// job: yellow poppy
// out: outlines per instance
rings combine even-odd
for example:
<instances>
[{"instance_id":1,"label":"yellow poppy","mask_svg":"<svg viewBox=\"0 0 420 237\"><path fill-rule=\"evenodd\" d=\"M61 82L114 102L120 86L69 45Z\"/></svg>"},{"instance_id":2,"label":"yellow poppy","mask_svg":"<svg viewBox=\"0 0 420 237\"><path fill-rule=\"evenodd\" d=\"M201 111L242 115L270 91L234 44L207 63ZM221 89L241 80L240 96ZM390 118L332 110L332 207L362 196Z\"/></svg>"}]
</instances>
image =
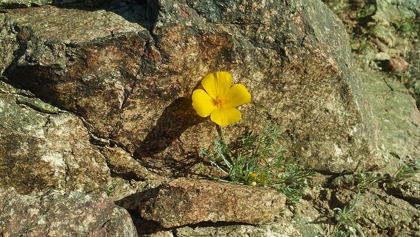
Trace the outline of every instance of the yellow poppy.
<instances>
[{"instance_id":1,"label":"yellow poppy","mask_svg":"<svg viewBox=\"0 0 420 237\"><path fill-rule=\"evenodd\" d=\"M193 104L192 104L198 115L202 117L206 117L210 115L211 120L217 124L222 126L226 126L238 122L241 117L241 112L235 107L251 102L251 96L243 84L237 84L231 87L232 77L230 73L226 72L215 72L206 75L202 82L204 89L198 89L194 91L192 96Z\"/></svg>"}]
</instances>

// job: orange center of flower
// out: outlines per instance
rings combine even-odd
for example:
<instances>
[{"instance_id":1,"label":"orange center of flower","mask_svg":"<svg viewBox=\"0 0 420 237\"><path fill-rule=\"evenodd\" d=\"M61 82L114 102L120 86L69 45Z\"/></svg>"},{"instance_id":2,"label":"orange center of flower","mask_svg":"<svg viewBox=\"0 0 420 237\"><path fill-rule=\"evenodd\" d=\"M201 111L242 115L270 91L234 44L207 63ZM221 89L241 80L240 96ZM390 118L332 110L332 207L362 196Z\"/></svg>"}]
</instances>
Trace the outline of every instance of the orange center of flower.
<instances>
[{"instance_id":1,"label":"orange center of flower","mask_svg":"<svg viewBox=\"0 0 420 237\"><path fill-rule=\"evenodd\" d=\"M217 96L215 100L213 102L214 106L215 106L220 109L223 109L224 107L229 101L225 99L223 99L218 96Z\"/></svg>"}]
</instances>

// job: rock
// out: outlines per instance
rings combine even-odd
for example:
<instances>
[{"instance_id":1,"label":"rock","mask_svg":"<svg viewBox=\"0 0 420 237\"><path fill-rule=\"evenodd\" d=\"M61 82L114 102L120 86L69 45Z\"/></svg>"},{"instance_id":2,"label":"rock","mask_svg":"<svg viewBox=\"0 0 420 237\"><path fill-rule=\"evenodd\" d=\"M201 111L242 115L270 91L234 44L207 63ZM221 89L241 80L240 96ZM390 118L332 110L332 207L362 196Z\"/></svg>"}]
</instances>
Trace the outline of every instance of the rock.
<instances>
[{"instance_id":1,"label":"rock","mask_svg":"<svg viewBox=\"0 0 420 237\"><path fill-rule=\"evenodd\" d=\"M387 230L394 229L403 230L410 226L410 229L414 230L418 229L420 223L417 217L420 213L420 211L405 201L386 194L381 191L370 190L372 192L365 192L360 194L360 197L354 208L354 211L348 216L354 221L363 223L366 229L371 230L378 228L381 230ZM348 190L341 190L334 193L335 197L339 204L340 208L342 208L346 205L350 205L354 202L356 194ZM365 232L366 236L370 236L369 232Z\"/></svg>"},{"instance_id":2,"label":"rock","mask_svg":"<svg viewBox=\"0 0 420 237\"><path fill-rule=\"evenodd\" d=\"M171 232L173 231L160 231L158 232L157 232L153 234L150 235L150 237L174 237L173 233Z\"/></svg>"},{"instance_id":3,"label":"rock","mask_svg":"<svg viewBox=\"0 0 420 237\"><path fill-rule=\"evenodd\" d=\"M1 187L15 187L19 193L28 194L50 189L77 190L88 192L99 189L104 188L111 179L110 172L105 159L97 148L89 142L90 136L82 121L75 116L27 95L21 95L26 91L12 89L6 84L0 81L0 118L2 122L0 126L0 181Z\"/></svg>"},{"instance_id":4,"label":"rock","mask_svg":"<svg viewBox=\"0 0 420 237\"><path fill-rule=\"evenodd\" d=\"M81 116L92 135L125 150L151 171L167 177L185 176L199 159L198 150L212 148L217 135L213 123L196 115L191 105L191 93L207 73L219 70L228 70L234 75L235 82L244 84L252 95L253 103L242 107L243 119L236 125L228 128L227 139L234 140L246 131L261 132L268 122L283 126L281 145L304 166L327 172L340 172L354 168L361 159L368 160L368 166L381 165L370 153L377 144L363 90L355 73L347 35L341 23L320 1L298 0L260 4L231 0L226 2L210 1L185 2L181 1L150 1L146 4L116 3L97 11L86 11L75 8L59 8L48 6L24 9L10 9L4 14L15 27L11 34L24 35L14 53L15 57L4 73L12 82L31 89L35 95L57 107ZM5 58L14 58L8 54Z\"/></svg>"},{"instance_id":5,"label":"rock","mask_svg":"<svg viewBox=\"0 0 420 237\"><path fill-rule=\"evenodd\" d=\"M17 57L18 65L11 66L8 71L15 71L10 75L18 82L32 74L32 69L36 69L37 79L23 83L38 93L44 93L43 99L54 102L55 105L83 116L91 126L91 130L98 136L106 138L119 119L119 112L127 96L130 92L140 66L141 56L145 53L143 48L149 35L141 36L137 34L145 29L138 25L127 21L116 14L101 10L88 13L82 10L72 9L63 9L47 6L48 7L12 10L8 14L18 26L27 29L27 34L24 40L27 50ZM60 95L49 92L56 89ZM95 42L100 39L109 39L102 42ZM86 85L90 88L85 88L82 84ZM39 87L34 84L44 85ZM50 27L44 27L46 23ZM104 64L108 61L112 64Z\"/></svg>"},{"instance_id":6,"label":"rock","mask_svg":"<svg viewBox=\"0 0 420 237\"><path fill-rule=\"evenodd\" d=\"M7 8L21 8L35 6L40 6L48 4L50 4L54 1L52 0L2 0L0 3L0 9ZM72 1L73 2L77 0Z\"/></svg>"},{"instance_id":7,"label":"rock","mask_svg":"<svg viewBox=\"0 0 420 237\"><path fill-rule=\"evenodd\" d=\"M408 87L411 91L413 96L416 100L417 108L420 109L420 50L414 50L410 52L409 57L410 66L409 68L409 72L412 77L408 82ZM418 42L415 46L416 49L420 49L420 42Z\"/></svg>"},{"instance_id":8,"label":"rock","mask_svg":"<svg viewBox=\"0 0 420 237\"><path fill-rule=\"evenodd\" d=\"M371 106L374 120L377 125L376 130L381 145L377 147L379 152L383 157L383 162L388 163L388 167L392 170L390 173L394 173L399 166L399 163L407 159L415 159L420 156L420 113L416 106L414 99L410 95L405 87L400 83L389 78L384 78L383 75L377 72L364 72L360 74L363 79L363 85L367 92L367 97Z\"/></svg>"},{"instance_id":9,"label":"rock","mask_svg":"<svg viewBox=\"0 0 420 237\"><path fill-rule=\"evenodd\" d=\"M2 75L5 69L12 63L15 58L14 53L19 48L17 35L18 33L15 29L14 21L10 19L10 17L0 13L0 69L0 75ZM19 34L21 35L24 33Z\"/></svg>"},{"instance_id":10,"label":"rock","mask_svg":"<svg viewBox=\"0 0 420 237\"><path fill-rule=\"evenodd\" d=\"M403 73L407 72L409 68L409 65L403 58L399 57L393 57L389 62L389 66L392 71Z\"/></svg>"},{"instance_id":11,"label":"rock","mask_svg":"<svg viewBox=\"0 0 420 237\"><path fill-rule=\"evenodd\" d=\"M227 224L225 225L221 224L217 225L200 225L192 227L187 226L178 228L174 230L175 236L181 237L198 236L216 236L220 237L235 236L264 236L283 237L306 236L328 236L321 226L321 225L317 223L322 216L315 210L311 203L304 201L295 204L297 208L296 212L297 216L292 220L291 216L294 215L287 208L282 212L284 215L274 223L258 225L249 225L239 224L231 225Z\"/></svg>"},{"instance_id":12,"label":"rock","mask_svg":"<svg viewBox=\"0 0 420 237\"><path fill-rule=\"evenodd\" d=\"M60 6L68 4L83 3L86 5L84 6L92 7L94 8L102 6L112 1L110 0L2 0L0 3L0 9L5 8L17 8L34 7L38 6L51 5Z\"/></svg>"},{"instance_id":13,"label":"rock","mask_svg":"<svg viewBox=\"0 0 420 237\"><path fill-rule=\"evenodd\" d=\"M389 61L390 59L390 57L387 53L381 52L379 54L378 52L375 56L375 59L379 61Z\"/></svg>"},{"instance_id":14,"label":"rock","mask_svg":"<svg viewBox=\"0 0 420 237\"><path fill-rule=\"evenodd\" d=\"M125 177L127 179L131 178L135 180L144 180L162 182L164 178L149 171L146 168L141 166L137 160L133 159L133 157L121 148L106 146L102 148L102 154L107 158L107 164L114 173L121 177Z\"/></svg>"},{"instance_id":15,"label":"rock","mask_svg":"<svg viewBox=\"0 0 420 237\"><path fill-rule=\"evenodd\" d=\"M274 221L275 218L279 216L284 207L286 201L285 196L274 190L216 182L205 180L196 180L181 178L162 185L157 191L157 195L152 197L140 206L141 215L144 219L156 221L166 228L170 228L203 222L232 222L254 224L261 224Z\"/></svg>"},{"instance_id":16,"label":"rock","mask_svg":"<svg viewBox=\"0 0 420 237\"><path fill-rule=\"evenodd\" d=\"M136 229L127 211L117 206L103 193L89 194L85 194L78 192L70 192L66 193L57 191L51 191L38 196L33 196L21 195L12 188L7 189L0 189L0 207L2 211L0 215L0 231L3 236L16 236L20 235L31 236L119 236L125 237L137 236Z\"/></svg>"},{"instance_id":17,"label":"rock","mask_svg":"<svg viewBox=\"0 0 420 237\"><path fill-rule=\"evenodd\" d=\"M405 200L411 201L418 204L420 203L420 177L418 178L413 178L408 180L404 180L404 181L396 185L395 189L391 187L390 190L394 195L401 198Z\"/></svg>"}]
</instances>

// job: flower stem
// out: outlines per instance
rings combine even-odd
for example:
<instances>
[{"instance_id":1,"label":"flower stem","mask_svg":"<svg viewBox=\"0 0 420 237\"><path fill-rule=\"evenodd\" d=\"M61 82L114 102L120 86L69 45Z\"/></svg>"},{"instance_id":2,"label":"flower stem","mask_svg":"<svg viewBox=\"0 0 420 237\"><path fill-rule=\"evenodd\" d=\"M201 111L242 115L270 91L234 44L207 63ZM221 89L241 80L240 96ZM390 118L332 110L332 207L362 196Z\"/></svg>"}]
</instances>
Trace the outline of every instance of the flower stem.
<instances>
[{"instance_id":1,"label":"flower stem","mask_svg":"<svg viewBox=\"0 0 420 237\"><path fill-rule=\"evenodd\" d=\"M226 141L226 138L225 138L223 129L220 125L216 124L216 128L219 136L222 140L223 143L225 143L223 144L227 146L228 145Z\"/></svg>"},{"instance_id":2,"label":"flower stem","mask_svg":"<svg viewBox=\"0 0 420 237\"><path fill-rule=\"evenodd\" d=\"M222 142L226 148L228 148L228 144L224 134L223 128L220 125L216 124L216 129L220 138L221 138ZM234 163L234 158L230 149L227 149L228 157L229 155L230 161L233 165Z\"/></svg>"}]
</instances>

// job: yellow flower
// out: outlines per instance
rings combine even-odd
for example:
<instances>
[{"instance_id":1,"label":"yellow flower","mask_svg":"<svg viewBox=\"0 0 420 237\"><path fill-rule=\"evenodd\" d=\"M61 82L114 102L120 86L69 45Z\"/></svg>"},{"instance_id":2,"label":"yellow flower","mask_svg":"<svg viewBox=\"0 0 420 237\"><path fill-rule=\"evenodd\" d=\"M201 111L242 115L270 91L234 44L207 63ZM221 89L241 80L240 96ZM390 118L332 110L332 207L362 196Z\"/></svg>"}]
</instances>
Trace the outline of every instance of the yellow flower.
<instances>
[{"instance_id":1,"label":"yellow flower","mask_svg":"<svg viewBox=\"0 0 420 237\"><path fill-rule=\"evenodd\" d=\"M206 75L202 82L204 89L198 89L194 91L192 96L193 104L192 104L198 115L202 117L206 117L210 115L212 121L219 125L224 126L238 122L241 117L241 112L235 107L251 102L251 96L243 84L237 84L231 87L232 77L228 72L215 72Z\"/></svg>"}]
</instances>

